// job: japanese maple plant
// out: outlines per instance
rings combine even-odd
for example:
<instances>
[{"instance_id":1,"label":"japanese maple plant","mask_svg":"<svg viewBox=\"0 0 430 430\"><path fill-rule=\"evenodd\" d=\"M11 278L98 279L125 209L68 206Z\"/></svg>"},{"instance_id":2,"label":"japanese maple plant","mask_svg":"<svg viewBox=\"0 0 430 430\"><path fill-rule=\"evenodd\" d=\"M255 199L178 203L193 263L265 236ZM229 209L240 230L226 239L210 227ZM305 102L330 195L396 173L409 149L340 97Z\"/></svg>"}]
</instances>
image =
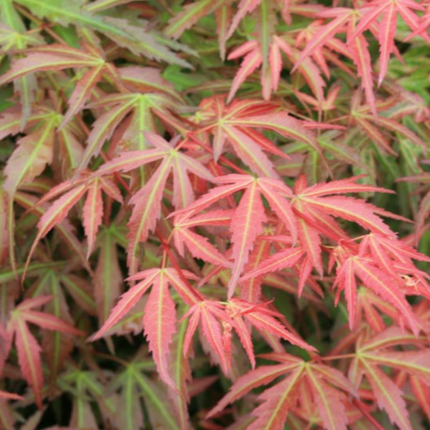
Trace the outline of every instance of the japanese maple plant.
<instances>
[{"instance_id":1,"label":"japanese maple plant","mask_svg":"<svg viewBox=\"0 0 430 430\"><path fill-rule=\"evenodd\" d=\"M39 0L0 0L0 429L213 430L430 430L430 160L428 154L430 135L430 2L424 0Z\"/></svg>"}]
</instances>

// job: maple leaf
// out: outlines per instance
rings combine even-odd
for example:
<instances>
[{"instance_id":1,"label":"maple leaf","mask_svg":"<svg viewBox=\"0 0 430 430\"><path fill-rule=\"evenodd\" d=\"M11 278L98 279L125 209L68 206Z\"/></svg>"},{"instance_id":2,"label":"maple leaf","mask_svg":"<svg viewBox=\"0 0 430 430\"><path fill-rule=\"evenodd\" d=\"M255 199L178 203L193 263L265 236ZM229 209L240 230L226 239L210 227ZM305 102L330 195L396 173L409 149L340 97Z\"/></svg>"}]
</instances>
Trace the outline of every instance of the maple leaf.
<instances>
[{"instance_id":1,"label":"maple leaf","mask_svg":"<svg viewBox=\"0 0 430 430\"><path fill-rule=\"evenodd\" d=\"M249 278L249 280L244 280L245 276L242 276L239 281L240 294L240 298L248 302L255 303L260 303L263 276L254 276ZM269 238L263 239L261 236L256 242L253 249L250 253L248 261L244 269L244 273L252 272L261 262L263 260L269 257L271 246L271 241Z\"/></svg>"},{"instance_id":2,"label":"maple leaf","mask_svg":"<svg viewBox=\"0 0 430 430\"><path fill-rule=\"evenodd\" d=\"M103 209L102 190L107 195L117 201L122 202L122 195L115 183L107 178L99 178L89 179L89 172L83 172L82 176L79 180L71 181L65 181L52 189L39 201L39 205L63 194L60 198L57 199L43 216L38 224L39 233L35 241L36 242L45 236L55 224L59 223L65 218L72 207L87 193L82 213L84 230L88 240L87 258L92 253L97 233L102 221Z\"/></svg>"},{"instance_id":3,"label":"maple leaf","mask_svg":"<svg viewBox=\"0 0 430 430\"><path fill-rule=\"evenodd\" d=\"M374 112L369 116L369 106L366 104L361 105L361 99L359 94L356 94L353 98L352 108L349 117L351 123L356 124L361 128L371 141L373 141L386 152L397 155L395 151L392 148L389 141L383 133L385 130L396 133L404 137L419 147L425 148L425 142L416 134L407 127L401 123L388 117L378 115ZM384 109L387 102L383 101L384 102L376 102L375 109Z\"/></svg>"},{"instance_id":4,"label":"maple leaf","mask_svg":"<svg viewBox=\"0 0 430 430\"><path fill-rule=\"evenodd\" d=\"M430 349L425 349L404 351L392 350L393 346L411 343L410 336L406 335L397 327L391 327L383 332L362 342L357 345L356 356L350 366L350 379L358 389L364 375L370 384L373 394L380 409L385 409L392 423L396 424L401 430L412 430L405 402L402 396L402 391L385 372L377 366L387 366L400 371L404 371L412 375L428 385L430 381L430 372L427 365L430 358Z\"/></svg>"},{"instance_id":5,"label":"maple leaf","mask_svg":"<svg viewBox=\"0 0 430 430\"><path fill-rule=\"evenodd\" d=\"M61 223L66 217L71 208L88 192L83 210L83 222L85 233L88 239L88 243L87 260L93 249L97 232L102 221L103 211L102 190L109 196L118 201L122 202L122 196L120 191L114 183L106 178L95 178L88 181L88 175L84 175L78 182L67 181L60 184L45 195L39 204L51 199L62 194L42 216L38 224L39 230L28 255L26 266L28 266L30 260L40 240L47 235L50 230L56 225Z\"/></svg>"},{"instance_id":6,"label":"maple leaf","mask_svg":"<svg viewBox=\"0 0 430 430\"><path fill-rule=\"evenodd\" d=\"M87 146L78 167L78 171L86 168L91 159L99 153L105 141L111 138L113 133L130 113L134 113L132 119L125 130L122 128L123 139L130 140L130 149L145 150L148 146L142 132L154 132L156 129L152 115L159 116L161 120L171 117L167 109L174 109L178 106L178 101L174 100L171 96L164 93L149 93L143 94L139 92L133 93L126 93L120 94L111 94L87 105L86 108L91 109L103 109L110 108L102 113L93 124L93 128L88 136Z\"/></svg>"},{"instance_id":7,"label":"maple leaf","mask_svg":"<svg viewBox=\"0 0 430 430\"><path fill-rule=\"evenodd\" d=\"M293 344L309 351L315 351L315 348L302 341L296 333L291 333L280 324L276 319L282 317L280 313L268 309L266 303L261 303L256 305L237 298L234 298L227 303L227 312L233 321L233 325L247 353L253 367L255 367L255 362L249 330L243 320L244 319L262 333L269 333L286 340Z\"/></svg>"},{"instance_id":8,"label":"maple leaf","mask_svg":"<svg viewBox=\"0 0 430 430\"><path fill-rule=\"evenodd\" d=\"M300 62L305 61L301 59L310 55L321 70L328 79L330 78L330 70L327 63L326 56L326 51L322 49L322 44L320 32L323 27L324 19L317 19L312 22L304 29L300 31L296 40L296 46L300 46L303 42L307 42L305 49L312 52L311 55L304 51L299 55ZM324 36L326 39L324 44L332 51L339 53L347 57L351 57L347 47L343 42L337 39ZM349 69L342 63L340 63L343 70L349 72ZM341 21L347 19L343 15ZM325 14L321 13L317 16L322 16ZM313 44L317 44L315 49Z\"/></svg>"},{"instance_id":9,"label":"maple leaf","mask_svg":"<svg viewBox=\"0 0 430 430\"><path fill-rule=\"evenodd\" d=\"M59 411L64 393L71 401L71 415L60 423L68 428L159 428L189 430L193 425L210 430L359 429L390 427L408 430L430 416L429 330L430 326L430 258L413 249L428 228L429 201L427 168L417 165L426 156L429 127L427 53L430 4L410 0L357 0L349 4L287 0L187 0L138 2L129 0L0 0L0 40L2 67L0 100L0 374L6 377L6 389L22 382L30 388L23 402L9 405L4 392L0 392L0 426L7 428L43 426L43 409L31 413L32 404ZM209 414L198 408L216 376L191 377L206 374L209 360L232 382L232 390ZM80 328L94 324L94 339L106 338L106 350L83 342L68 360L75 344L72 325L79 320ZM131 339L143 331L146 338L133 356L113 334ZM402 175L419 186L400 184L397 195L379 195ZM321 358L309 343L333 352ZM243 398L242 404L223 410L228 403ZM248 99L236 98L242 86ZM392 227L408 235L400 240ZM416 218L416 225L396 213ZM132 276L124 284L124 267ZM378 207L365 201L363 195L370 196ZM258 360L278 362L270 367ZM200 395L189 408L190 397ZM273 353L256 355L262 348ZM419 245L427 255L425 240Z\"/></svg>"},{"instance_id":10,"label":"maple leaf","mask_svg":"<svg viewBox=\"0 0 430 430\"><path fill-rule=\"evenodd\" d=\"M398 311L394 306L372 291L365 287L362 286L357 288L357 301L356 316L354 324L355 328L358 324L355 322L365 320L376 333L384 331L386 329L387 325L382 315L386 315L393 320L398 320Z\"/></svg>"},{"instance_id":11,"label":"maple leaf","mask_svg":"<svg viewBox=\"0 0 430 430\"><path fill-rule=\"evenodd\" d=\"M364 236L361 241L359 248L360 255L364 255L368 252L370 252L375 262L380 268L392 273L400 272L400 275L408 273L417 277L422 283L427 275L416 268L412 261L413 260L430 262L430 258L423 254L415 250L403 241L387 237L377 233L373 233Z\"/></svg>"},{"instance_id":12,"label":"maple leaf","mask_svg":"<svg viewBox=\"0 0 430 430\"><path fill-rule=\"evenodd\" d=\"M226 349L223 340L222 330L220 322L226 325L230 324L230 318L225 312L221 304L210 300L203 300L194 303L183 317L184 319L189 317L188 327L184 339L183 352L186 357L192 338L200 321L203 334L209 347L209 352L216 363L219 363L224 373L229 375L230 366L228 356L228 348Z\"/></svg>"},{"instance_id":13,"label":"maple leaf","mask_svg":"<svg viewBox=\"0 0 430 430\"><path fill-rule=\"evenodd\" d=\"M305 61L311 56L318 55L322 47L325 45L351 58L357 67L357 73L361 80L361 85L365 92L367 101L373 115L377 116L375 97L373 90L373 82L371 60L366 39L359 34L355 34L357 16L360 13L353 9L336 7L317 13L320 18L334 18L331 22L320 28L309 40L305 48L300 54L292 70L293 72ZM346 47L340 43L340 41L334 37L337 33L345 33L346 31L348 43ZM375 33L375 25L372 24L371 30Z\"/></svg>"},{"instance_id":14,"label":"maple leaf","mask_svg":"<svg viewBox=\"0 0 430 430\"><path fill-rule=\"evenodd\" d=\"M51 165L54 160L54 145L57 137L59 146L55 145L62 157L61 164L65 171L75 168L80 162L83 151L80 141L84 139L84 133L71 122L67 123L59 132L58 127L64 118L59 112L63 103L58 99L54 109L51 102L45 101L32 108L32 113L26 120L26 125L21 131L21 124L23 120L23 115L21 111L13 107L2 112L0 118L0 138L23 132L25 135L17 140L17 146L7 164L5 171L7 178L3 186L11 195L25 183L31 182L34 178L42 173L47 165Z\"/></svg>"},{"instance_id":15,"label":"maple leaf","mask_svg":"<svg viewBox=\"0 0 430 430\"><path fill-rule=\"evenodd\" d=\"M259 175L270 177L276 177L272 163L261 149L284 158L288 157L259 131L254 129L272 130L285 137L303 142L321 154L321 149L318 144L313 133L305 128L303 123L284 112L278 110L276 105L255 100L233 101L229 106L225 105L224 96L214 96L201 102L198 117L203 118L199 123L203 126L200 132L205 131L213 135L213 148L215 161L217 161L224 150L227 142L231 144L235 152L253 171Z\"/></svg>"},{"instance_id":16,"label":"maple leaf","mask_svg":"<svg viewBox=\"0 0 430 430\"><path fill-rule=\"evenodd\" d=\"M263 223L267 220L263 204L260 195L261 194L267 199L271 208L291 232L294 239L298 235L294 217L289 203L285 196L291 196L291 190L282 181L271 178L254 178L253 176L232 174L222 177L214 178L214 182L221 185L217 188L213 189L207 194L178 213L186 213L193 214L208 207L231 194L244 189L245 191L231 219L232 241L232 256L234 263L230 280L228 286L228 297L232 298L236 285L248 259L251 250L258 235L263 233Z\"/></svg>"},{"instance_id":17,"label":"maple leaf","mask_svg":"<svg viewBox=\"0 0 430 430\"><path fill-rule=\"evenodd\" d=\"M75 88L69 99L69 108L59 128L61 129L77 112L82 109L86 101L90 96L93 89L101 79L104 72L115 82L119 83L120 78L115 68L112 64L107 63L103 57L103 53L93 45L84 43L81 50L65 45L57 44L29 49L25 51L26 56L14 61L9 71L0 78L0 85L4 84L38 71L56 71L68 68L90 68L76 83Z\"/></svg>"},{"instance_id":18,"label":"maple leaf","mask_svg":"<svg viewBox=\"0 0 430 430\"><path fill-rule=\"evenodd\" d=\"M233 81L228 97L227 102L231 101L242 83L257 69L262 65L261 76L261 82L264 100L269 100L271 92L276 92L278 88L282 66L282 60L281 51L285 54L290 61L295 62L299 55L299 51L295 47L290 45L286 39L273 34L267 47L262 46L260 42L256 40L249 41L237 48L229 54L228 59L230 60L245 56L241 65ZM306 58L298 68L299 73L302 75L314 94L318 101L322 101L323 97L323 88L325 84L320 75L320 70L310 58Z\"/></svg>"},{"instance_id":19,"label":"maple leaf","mask_svg":"<svg viewBox=\"0 0 430 430\"><path fill-rule=\"evenodd\" d=\"M226 305L209 300L205 300L194 304L182 318L189 318L188 326L185 336L183 349L186 356L191 344L192 337L200 322L203 334L207 341L210 352L215 361L220 364L225 375L230 373L231 337L233 329L239 338L247 354L253 368L255 367L255 359L250 331L248 327L249 324L254 327L263 334L269 333L277 338L281 338L309 351L314 351L315 349L302 340L296 333L292 333L281 324L276 318L281 318L281 314L266 308L267 303L261 303L257 305L235 298L228 301Z\"/></svg>"},{"instance_id":20,"label":"maple leaf","mask_svg":"<svg viewBox=\"0 0 430 430\"><path fill-rule=\"evenodd\" d=\"M143 324L148 341L161 378L166 384L175 389L175 384L168 372L167 356L169 352L169 346L176 331L176 315L175 306L168 290L168 284L172 285L183 300L188 304L192 305L202 298L196 290L190 288L179 276L175 269L166 268L164 269L151 269L140 272L128 278L129 281L141 280L122 295L118 303L112 310L108 318L100 329L89 339L93 341L100 338L132 308L146 291L152 286L151 292L146 303ZM186 271L181 271L187 279L196 279L195 275Z\"/></svg>"},{"instance_id":21,"label":"maple leaf","mask_svg":"<svg viewBox=\"0 0 430 430\"><path fill-rule=\"evenodd\" d=\"M404 295L400 288L399 280L394 276L391 271L382 270L373 263L373 259L365 255L355 255L350 250L346 250L339 247L336 250L336 257L340 263L337 269L336 280L333 287L345 292L348 308L350 329L353 329L356 319L356 297L357 293L356 276L358 276L362 283L397 309L401 318L405 320L408 325L417 336L420 328L418 321ZM395 266L391 262L390 267Z\"/></svg>"},{"instance_id":22,"label":"maple leaf","mask_svg":"<svg viewBox=\"0 0 430 430\"><path fill-rule=\"evenodd\" d=\"M79 336L84 334L84 333L54 316L49 314L36 311L32 309L44 305L53 299L53 296L43 296L35 298L29 299L22 302L11 312L11 316L7 326L7 331L11 337L15 336L15 343L18 353L18 359L22 374L34 391L36 403L42 409L42 399L43 377L41 360L40 355L40 347L36 339L29 329L28 324L35 324L46 330L54 330Z\"/></svg>"},{"instance_id":23,"label":"maple leaf","mask_svg":"<svg viewBox=\"0 0 430 430\"><path fill-rule=\"evenodd\" d=\"M399 13L409 27L414 31L418 29L420 24L419 17L412 11L420 11L425 10L423 6L411 0L402 0L398 1L386 0L375 0L360 8L362 15L360 21L354 31L349 37L349 39L354 39L368 28L383 13L383 17L379 25L379 35L378 39L380 44L380 69L378 81L380 85L386 74L390 55L394 48L394 37L396 29L397 13Z\"/></svg>"},{"instance_id":24,"label":"maple leaf","mask_svg":"<svg viewBox=\"0 0 430 430\"><path fill-rule=\"evenodd\" d=\"M145 242L150 231L154 229L157 220L161 213L161 201L167 180L171 171L173 172L174 182L173 204L179 209L190 204L194 199L191 183L188 175L188 171L211 182L213 176L205 167L178 149L175 145L180 142L176 139L169 143L156 134L146 133L146 140L155 148L141 151L131 151L123 153L118 157L105 164L93 174L93 177L105 176L117 172L127 172L154 161L163 160L145 185L133 195L130 201L134 208L128 224L129 229L128 262L130 273L136 273L137 267L136 250L140 242Z\"/></svg>"},{"instance_id":25,"label":"maple leaf","mask_svg":"<svg viewBox=\"0 0 430 430\"><path fill-rule=\"evenodd\" d=\"M174 224L173 237L175 245L180 255L184 258L185 246L193 256L209 262L215 265L221 265L225 267L231 267L231 263L208 241L208 239L193 232L190 228L203 225L214 226L229 225L234 211L221 210L204 213L201 215L190 217L186 215L177 215L174 220Z\"/></svg>"},{"instance_id":26,"label":"maple leaf","mask_svg":"<svg viewBox=\"0 0 430 430\"><path fill-rule=\"evenodd\" d=\"M258 398L263 403L253 411L252 415L257 419L247 428L254 430L281 430L286 420L288 413L296 407L297 402L305 401L300 395L302 386L307 386L306 392L311 393L309 400L316 406L323 423L323 428L331 430L346 430L347 419L343 402L345 398L345 393L355 395L354 388L344 375L339 371L324 365L313 363L306 363L301 359L285 353L271 353L261 355L262 358L276 361L282 364L260 366L237 379L230 389L229 393L209 412L208 417L212 416L223 409L229 404L242 397L254 388L268 384L281 376L286 376L283 380L260 394Z\"/></svg>"},{"instance_id":27,"label":"maple leaf","mask_svg":"<svg viewBox=\"0 0 430 430\"><path fill-rule=\"evenodd\" d=\"M355 183L358 178L354 177L344 180L334 181L324 184L318 184L307 188L305 176L301 176L295 185L296 196L291 203L298 222L298 235L301 245L308 256L312 266L322 275L321 244L320 234L323 234L337 241L346 237L332 217L340 217L346 220L355 222L367 229L390 236L394 234L378 215L390 216L388 213L368 203L354 198L336 195L357 192L375 191L389 193L393 191Z\"/></svg>"},{"instance_id":28,"label":"maple leaf","mask_svg":"<svg viewBox=\"0 0 430 430\"><path fill-rule=\"evenodd\" d=\"M247 273L240 278L240 282L246 281L254 277L260 276L294 266L304 255L303 249L300 247L295 247L293 248L289 248L283 251L278 252L267 258L263 261L253 270Z\"/></svg>"}]
</instances>

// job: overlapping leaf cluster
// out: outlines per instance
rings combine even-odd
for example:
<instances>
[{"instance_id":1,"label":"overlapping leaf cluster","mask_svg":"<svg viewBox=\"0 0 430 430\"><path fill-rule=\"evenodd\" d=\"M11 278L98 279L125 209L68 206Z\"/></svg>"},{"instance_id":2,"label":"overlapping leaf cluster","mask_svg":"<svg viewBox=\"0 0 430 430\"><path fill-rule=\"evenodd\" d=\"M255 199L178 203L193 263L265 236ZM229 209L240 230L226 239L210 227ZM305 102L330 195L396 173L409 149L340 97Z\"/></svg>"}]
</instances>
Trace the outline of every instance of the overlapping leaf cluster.
<instances>
[{"instance_id":1,"label":"overlapping leaf cluster","mask_svg":"<svg viewBox=\"0 0 430 430\"><path fill-rule=\"evenodd\" d=\"M428 143L430 139L429 54L430 3L411 0L356 0L330 3L313 0L134 0L0 0L0 429L172 429L176 430L391 429L427 429L430 418L430 259L428 217L430 210Z\"/></svg>"}]
</instances>

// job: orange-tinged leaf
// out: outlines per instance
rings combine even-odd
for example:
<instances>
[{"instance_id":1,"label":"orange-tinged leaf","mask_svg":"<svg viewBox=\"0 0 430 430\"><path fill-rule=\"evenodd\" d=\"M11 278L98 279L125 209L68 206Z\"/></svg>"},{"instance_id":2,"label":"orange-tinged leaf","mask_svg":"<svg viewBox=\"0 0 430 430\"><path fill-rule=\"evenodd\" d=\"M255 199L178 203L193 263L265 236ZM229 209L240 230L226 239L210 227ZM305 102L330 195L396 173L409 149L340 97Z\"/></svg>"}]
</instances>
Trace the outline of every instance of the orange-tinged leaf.
<instances>
[{"instance_id":1,"label":"orange-tinged leaf","mask_svg":"<svg viewBox=\"0 0 430 430\"><path fill-rule=\"evenodd\" d=\"M92 176L103 176L110 175L115 172L128 172L139 167L151 162L159 160L170 153L164 149L160 149L149 149L142 151L132 151L124 152L114 159L102 165Z\"/></svg>"},{"instance_id":2,"label":"orange-tinged leaf","mask_svg":"<svg viewBox=\"0 0 430 430\"><path fill-rule=\"evenodd\" d=\"M300 141L308 145L322 155L322 151L315 137L314 133L304 127L303 123L284 112L280 112L275 112L257 116L255 115L236 120L236 124L240 126L245 126L262 127L276 132L285 137Z\"/></svg>"},{"instance_id":3,"label":"orange-tinged leaf","mask_svg":"<svg viewBox=\"0 0 430 430\"><path fill-rule=\"evenodd\" d=\"M240 158L257 174L268 177L278 177L274 170L272 163L253 139L243 132L237 127L232 127L227 125L223 127L223 132L225 136L233 145L235 151Z\"/></svg>"},{"instance_id":4,"label":"orange-tinged leaf","mask_svg":"<svg viewBox=\"0 0 430 430\"><path fill-rule=\"evenodd\" d=\"M208 306L201 306L201 314L200 318L201 320L202 332L210 347L214 352L216 358L225 374L229 373L230 368L226 353L221 330L221 326Z\"/></svg>"},{"instance_id":5,"label":"orange-tinged leaf","mask_svg":"<svg viewBox=\"0 0 430 430\"><path fill-rule=\"evenodd\" d=\"M24 377L33 390L35 395L35 400L37 405L41 410L42 406L42 396L43 382L42 365L40 357L41 349L35 338L31 333L24 321L18 320L15 330L16 341L15 339L18 354L18 361Z\"/></svg>"},{"instance_id":6,"label":"orange-tinged leaf","mask_svg":"<svg viewBox=\"0 0 430 430\"><path fill-rule=\"evenodd\" d=\"M208 413L208 417L214 416L225 408L229 404L242 397L254 388L267 384L291 370L293 370L299 366L296 362L292 364L263 365L239 377L231 387L228 394L222 398L220 402Z\"/></svg>"},{"instance_id":7,"label":"orange-tinged leaf","mask_svg":"<svg viewBox=\"0 0 430 430\"><path fill-rule=\"evenodd\" d=\"M189 297L189 304L196 303L199 296L198 292L193 294L178 276L175 269L149 269L131 276L128 281L142 280L122 295L120 299L99 331L89 338L93 341L100 338L133 308L145 292L152 286L150 294L145 306L143 321L144 330L149 342L149 347L161 378L167 384L175 391L176 387L169 373L167 356L169 352L169 346L176 331L176 315L175 306L168 290L169 283L173 286L181 297ZM190 279L195 278L191 273L184 271L184 276Z\"/></svg>"},{"instance_id":8,"label":"orange-tinged leaf","mask_svg":"<svg viewBox=\"0 0 430 430\"><path fill-rule=\"evenodd\" d=\"M246 320L259 330L262 334L269 333L286 340L293 344L309 351L315 351L315 349L302 340L299 336L289 331L279 322L273 317L277 316L279 317L282 315L267 310L261 306L251 306L240 300L234 299L232 300L234 312L244 316Z\"/></svg>"},{"instance_id":9,"label":"orange-tinged leaf","mask_svg":"<svg viewBox=\"0 0 430 430\"><path fill-rule=\"evenodd\" d=\"M402 430L413 430L408 417L409 415L406 408L406 404L402 396L402 392L398 386L383 372L378 369L378 368L365 363L366 375L377 401L379 408L384 409L387 413L390 419L391 423L395 424Z\"/></svg>"},{"instance_id":10,"label":"orange-tinged leaf","mask_svg":"<svg viewBox=\"0 0 430 430\"><path fill-rule=\"evenodd\" d=\"M323 271L322 261L321 254L321 239L319 234L317 230L311 226L301 217L297 218L298 230L298 235L300 242L308 257L311 264L322 277ZM296 205L300 208L300 203Z\"/></svg>"},{"instance_id":11,"label":"orange-tinged leaf","mask_svg":"<svg viewBox=\"0 0 430 430\"><path fill-rule=\"evenodd\" d=\"M262 193L269 203L270 206L279 218L285 225L291 234L293 245L296 243L297 237L297 223L289 201L284 197L292 197L292 190L289 188L280 180L269 178L259 178L258 184Z\"/></svg>"},{"instance_id":12,"label":"orange-tinged leaf","mask_svg":"<svg viewBox=\"0 0 430 430\"><path fill-rule=\"evenodd\" d=\"M222 199L238 191L251 185L254 180L254 177L246 175L227 175L221 181L220 176L213 181L221 184L220 186L210 189L208 193L204 195L186 208L175 212L175 214L182 214L186 213L193 214L208 207ZM232 183L228 185L221 185L227 182Z\"/></svg>"},{"instance_id":13,"label":"orange-tinged leaf","mask_svg":"<svg viewBox=\"0 0 430 430\"><path fill-rule=\"evenodd\" d=\"M191 343L192 338L200 321L202 333L206 342L202 345L205 351L210 354L211 358L220 365L224 373L228 374L230 370L230 365L228 357L228 349L226 352L225 344L220 322L224 324L230 324L232 319L225 313L221 304L210 300L206 300L202 297L194 303L183 317L183 319L189 317L189 321L184 340L184 355L186 355Z\"/></svg>"},{"instance_id":14,"label":"orange-tinged leaf","mask_svg":"<svg viewBox=\"0 0 430 430\"><path fill-rule=\"evenodd\" d=\"M162 270L158 275L153 281L153 286L146 305L143 319L143 323L146 336L149 342L149 348L153 355L153 358L157 365L157 369L162 380L167 384L174 389L177 388L168 371L168 365L167 356L169 352L169 346L176 331L176 315L175 306L168 291L168 280Z\"/></svg>"},{"instance_id":15,"label":"orange-tinged leaf","mask_svg":"<svg viewBox=\"0 0 430 430\"><path fill-rule=\"evenodd\" d=\"M298 384L303 372L302 368L298 367L286 378L281 382L263 392L258 399L264 402L251 413L257 418L251 425L246 428L249 430L282 430L288 414L291 408L295 406L299 395Z\"/></svg>"},{"instance_id":16,"label":"orange-tinged leaf","mask_svg":"<svg viewBox=\"0 0 430 430\"><path fill-rule=\"evenodd\" d=\"M258 277L253 277L248 280L240 279L239 283L240 293L240 298L248 302L255 303L260 302L263 276ZM267 239L261 239L257 241L252 252L250 254L248 262L244 269L244 273L247 273L256 269L263 260L269 257L271 245L271 238Z\"/></svg>"},{"instance_id":17,"label":"orange-tinged leaf","mask_svg":"<svg viewBox=\"0 0 430 430\"><path fill-rule=\"evenodd\" d=\"M430 349L423 349L418 351L394 351L396 352L388 351L369 351L363 354L366 360L374 362L383 365L389 366L400 370L404 370L418 377L423 382L430 385L430 369L428 365L430 358Z\"/></svg>"},{"instance_id":18,"label":"orange-tinged leaf","mask_svg":"<svg viewBox=\"0 0 430 430\"><path fill-rule=\"evenodd\" d=\"M88 264L83 251L82 245L75 235L72 225L65 219L60 224L56 224L54 227L67 245L68 248L72 251L74 255L78 257L82 264L89 273L92 273L91 267ZM46 213L46 209L37 206L37 201L34 197L28 194L20 192L15 193L15 200L19 205L35 214L39 219ZM26 266L23 274L24 276L30 263L31 256L27 258ZM36 245L35 244L32 251L33 253Z\"/></svg>"},{"instance_id":19,"label":"orange-tinged leaf","mask_svg":"<svg viewBox=\"0 0 430 430\"><path fill-rule=\"evenodd\" d=\"M161 214L161 201L167 179L170 172L171 164L171 160L167 158L162 163L143 188L134 194L130 202L134 207L128 225L129 232L127 237L129 241L127 251L128 256L127 261L130 274L136 273L138 269L137 254L139 243L147 240L149 232L154 230L157 222Z\"/></svg>"},{"instance_id":20,"label":"orange-tinged leaf","mask_svg":"<svg viewBox=\"0 0 430 430\"><path fill-rule=\"evenodd\" d=\"M348 423L345 407L343 402L345 398L344 394L340 391L333 388L325 382L322 376L313 371L313 367L310 367L307 374L316 404L325 429L328 430L347 430L347 421Z\"/></svg>"},{"instance_id":21,"label":"orange-tinged leaf","mask_svg":"<svg viewBox=\"0 0 430 430\"><path fill-rule=\"evenodd\" d=\"M341 287L344 292L347 304L349 324L350 329L353 330L356 324L357 293L357 288L354 268L354 264L352 259L348 259L341 267L337 274L335 283L333 285L333 289L342 282L342 287Z\"/></svg>"},{"instance_id":22,"label":"orange-tinged leaf","mask_svg":"<svg viewBox=\"0 0 430 430\"><path fill-rule=\"evenodd\" d=\"M253 248L255 240L258 235L263 233L263 224L266 220L264 209L258 190L258 184L255 180L244 193L232 219L232 257L234 260L234 264L228 286L228 297L231 298L233 296L236 285L247 261L248 261L249 253Z\"/></svg>"},{"instance_id":23,"label":"orange-tinged leaf","mask_svg":"<svg viewBox=\"0 0 430 430\"><path fill-rule=\"evenodd\" d=\"M143 280L132 287L122 295L118 303L112 310L100 330L90 337L90 340L94 341L100 338L112 327L131 310L141 297L150 287L155 279L159 274L159 269L151 269L145 273Z\"/></svg>"},{"instance_id":24,"label":"orange-tinged leaf","mask_svg":"<svg viewBox=\"0 0 430 430\"><path fill-rule=\"evenodd\" d=\"M430 391L427 384L423 383L420 379L414 376L410 376L410 384L414 395L418 401L421 407L425 413L428 419L430 420Z\"/></svg>"},{"instance_id":25,"label":"orange-tinged leaf","mask_svg":"<svg viewBox=\"0 0 430 430\"><path fill-rule=\"evenodd\" d=\"M103 202L100 181L97 179L91 182L83 209L83 225L88 242L87 259L88 259L92 252L94 247L97 232L102 222L103 210Z\"/></svg>"},{"instance_id":26,"label":"orange-tinged leaf","mask_svg":"<svg viewBox=\"0 0 430 430\"><path fill-rule=\"evenodd\" d=\"M305 48L301 53L291 72L292 73L300 66L302 62L330 40L336 33L340 32L345 25L351 17L353 13L352 9L340 8L330 9L330 13L332 13L337 17L328 24L324 26L312 37L311 41L307 44Z\"/></svg>"},{"instance_id":27,"label":"orange-tinged leaf","mask_svg":"<svg viewBox=\"0 0 430 430\"><path fill-rule=\"evenodd\" d=\"M359 276L364 285L371 289L398 309L402 317L404 317L412 331L413 331L416 336L420 330L418 321L409 304L396 286L395 281L387 275L378 269L359 259L354 259L354 267L358 276Z\"/></svg>"},{"instance_id":28,"label":"orange-tinged leaf","mask_svg":"<svg viewBox=\"0 0 430 430\"><path fill-rule=\"evenodd\" d=\"M35 324L45 329L59 331L70 334L79 335L83 335L83 332L75 328L69 324L58 318L53 315L47 313L35 311L27 311L25 314L25 321L30 323Z\"/></svg>"},{"instance_id":29,"label":"orange-tinged leaf","mask_svg":"<svg viewBox=\"0 0 430 430\"><path fill-rule=\"evenodd\" d=\"M278 271L293 266L301 259L304 254L302 248L298 247L299 248L291 248L284 251L279 252L271 256L267 259L262 262L258 267L242 276L239 281L241 282L245 281L251 278Z\"/></svg>"},{"instance_id":30,"label":"orange-tinged leaf","mask_svg":"<svg viewBox=\"0 0 430 430\"><path fill-rule=\"evenodd\" d=\"M34 243L33 247L54 227L54 225L61 223L66 217L70 209L79 201L86 191L86 185L80 185L65 194L54 202L51 206L42 216L38 224L39 231Z\"/></svg>"},{"instance_id":31,"label":"orange-tinged leaf","mask_svg":"<svg viewBox=\"0 0 430 430\"><path fill-rule=\"evenodd\" d=\"M322 198L315 198L309 199L305 198L304 201L311 203L315 208L322 209L334 216L338 216L350 221L354 221L366 228L373 231L391 236L393 234L388 226L376 215L374 215L373 207L369 204L354 198L346 197L326 197Z\"/></svg>"},{"instance_id":32,"label":"orange-tinged leaf","mask_svg":"<svg viewBox=\"0 0 430 430\"><path fill-rule=\"evenodd\" d=\"M183 250L185 243L193 257L198 258L216 265L220 265L224 267L231 267L231 263L209 242L207 238L201 236L187 229L176 226L174 230L174 235L175 245L178 250ZM184 253L179 252L183 257Z\"/></svg>"},{"instance_id":33,"label":"orange-tinged leaf","mask_svg":"<svg viewBox=\"0 0 430 430\"><path fill-rule=\"evenodd\" d=\"M65 332L70 334L81 335L81 331L76 329L58 318L52 315L32 310L35 307L41 306L51 301L54 296L39 296L22 302L13 310L7 328L8 333L15 336L15 343L18 353L18 361L24 377L33 389L37 406L42 410L42 398L43 380L42 365L40 355L41 349L36 339L30 331L26 322L32 323L46 329Z\"/></svg>"},{"instance_id":34,"label":"orange-tinged leaf","mask_svg":"<svg viewBox=\"0 0 430 430\"><path fill-rule=\"evenodd\" d=\"M229 94L227 99L227 103L231 102L234 96L241 85L251 73L255 71L262 63L263 59L259 47L257 43L255 43L255 48L251 52L247 53L241 64L241 66L235 77L231 86ZM228 59L236 58L237 51L233 51L235 52L228 56Z\"/></svg>"},{"instance_id":35,"label":"orange-tinged leaf","mask_svg":"<svg viewBox=\"0 0 430 430\"><path fill-rule=\"evenodd\" d=\"M384 78L386 74L388 67L388 63L390 55L393 50L394 46L394 37L396 29L397 19L397 7L395 3L391 2L386 9L382 20L379 27L380 35L379 33L380 47L380 69L379 73L378 84L380 85Z\"/></svg>"}]
</instances>

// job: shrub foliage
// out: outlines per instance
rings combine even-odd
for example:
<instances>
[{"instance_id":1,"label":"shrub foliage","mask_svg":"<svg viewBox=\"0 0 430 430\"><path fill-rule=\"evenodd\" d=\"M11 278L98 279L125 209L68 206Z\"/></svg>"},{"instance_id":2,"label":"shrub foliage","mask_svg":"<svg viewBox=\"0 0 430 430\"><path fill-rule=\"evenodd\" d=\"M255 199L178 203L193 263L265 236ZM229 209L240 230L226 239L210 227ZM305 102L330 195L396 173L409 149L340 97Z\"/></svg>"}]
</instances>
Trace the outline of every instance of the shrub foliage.
<instances>
[{"instance_id":1,"label":"shrub foliage","mask_svg":"<svg viewBox=\"0 0 430 430\"><path fill-rule=\"evenodd\" d=\"M430 3L422 0L191 0L0 0L0 429L42 429L291 430L430 429L430 289L428 269L430 195L429 142Z\"/></svg>"}]
</instances>

